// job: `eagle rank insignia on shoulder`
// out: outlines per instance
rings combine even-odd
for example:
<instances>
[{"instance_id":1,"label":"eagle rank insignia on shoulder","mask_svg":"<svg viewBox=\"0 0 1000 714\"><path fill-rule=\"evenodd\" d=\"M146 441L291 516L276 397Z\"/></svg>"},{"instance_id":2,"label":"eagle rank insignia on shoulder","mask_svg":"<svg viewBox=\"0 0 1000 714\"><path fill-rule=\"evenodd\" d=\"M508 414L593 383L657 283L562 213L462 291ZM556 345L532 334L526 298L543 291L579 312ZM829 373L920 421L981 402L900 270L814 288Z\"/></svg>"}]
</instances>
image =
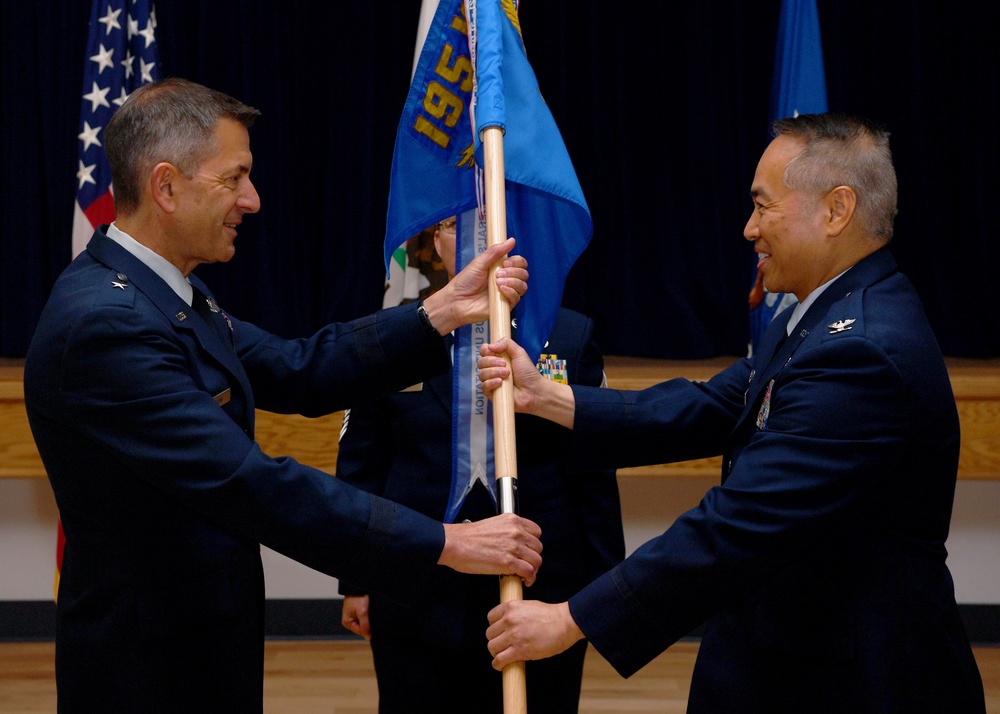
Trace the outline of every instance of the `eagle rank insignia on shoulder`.
<instances>
[{"instance_id":1,"label":"eagle rank insignia on shoulder","mask_svg":"<svg viewBox=\"0 0 1000 714\"><path fill-rule=\"evenodd\" d=\"M830 330L830 334L835 334L847 331L852 329L852 324L856 322L856 319L851 318L843 320L840 320L832 323L827 326Z\"/></svg>"}]
</instances>

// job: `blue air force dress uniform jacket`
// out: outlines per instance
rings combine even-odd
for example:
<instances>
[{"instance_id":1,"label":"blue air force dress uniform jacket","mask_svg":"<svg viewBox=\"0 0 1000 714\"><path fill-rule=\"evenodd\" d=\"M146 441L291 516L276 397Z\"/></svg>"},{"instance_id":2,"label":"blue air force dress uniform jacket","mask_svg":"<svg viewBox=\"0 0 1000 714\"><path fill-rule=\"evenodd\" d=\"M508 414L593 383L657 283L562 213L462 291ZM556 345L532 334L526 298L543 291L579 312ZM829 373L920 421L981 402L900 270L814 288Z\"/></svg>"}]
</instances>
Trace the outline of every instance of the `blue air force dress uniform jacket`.
<instances>
[{"instance_id":1,"label":"blue air force dress uniform jacket","mask_svg":"<svg viewBox=\"0 0 1000 714\"><path fill-rule=\"evenodd\" d=\"M524 590L524 598L561 602L623 559L624 551L620 501L614 469L590 469L583 473L568 473L556 444L565 429L529 415L516 415L519 513L542 527L544 564L533 586ZM435 519L444 519L451 483L453 377L451 372L424 381L419 387L353 406L338 449L337 478L411 507ZM418 685L399 680L413 670L413 649L423 643L455 651L469 650L467 666L486 668L496 677L496 701L501 703L500 676L490 668L490 655L485 646L486 613L500 601L497 577L464 575L438 566L430 587L400 602L372 592L369 615L374 639L380 637L410 644L399 648L398 662L387 661L389 646L384 643L377 654L385 669L396 673L389 685L412 693ZM593 339L593 321L577 312L562 308L544 351L565 361L567 382L597 386L603 383L603 359ZM545 672L548 662L532 675L534 663L527 664L528 701L546 711L576 711L584 646L564 663L557 682ZM496 514L496 508L482 484L477 482L455 520L480 520ZM369 593L367 589L341 579L340 592L345 595ZM487 693L480 691L467 705L485 710Z\"/></svg>"},{"instance_id":2,"label":"blue air force dress uniform jacket","mask_svg":"<svg viewBox=\"0 0 1000 714\"><path fill-rule=\"evenodd\" d=\"M309 339L284 340L218 310L213 300L207 323L146 266L106 236L103 226L57 281L37 327L25 364L25 398L30 424L56 497L66 538L58 601L56 665L60 712L250 712L262 709L264 588L259 548L261 543L318 570L400 598L425 585L444 544L441 523L371 495L288 458L269 458L254 441L254 408L315 416L338 410L370 394L400 388L451 366L443 340L425 334L413 304L349 323L328 325ZM194 286L207 295L203 282L192 276Z\"/></svg>"},{"instance_id":3,"label":"blue air force dress uniform jacket","mask_svg":"<svg viewBox=\"0 0 1000 714\"><path fill-rule=\"evenodd\" d=\"M960 427L946 366L915 291L885 248L856 264L820 295L787 339L783 339L791 309L775 320L755 358L741 360L704 384L675 379L636 393L574 387L577 408L571 448L582 463L627 466L723 455L723 481L671 527L569 601L573 617L594 646L624 677L634 673L676 640L708 620L691 684L690 712L984 712L983 685L958 613L945 547L955 491Z\"/></svg>"}]
</instances>

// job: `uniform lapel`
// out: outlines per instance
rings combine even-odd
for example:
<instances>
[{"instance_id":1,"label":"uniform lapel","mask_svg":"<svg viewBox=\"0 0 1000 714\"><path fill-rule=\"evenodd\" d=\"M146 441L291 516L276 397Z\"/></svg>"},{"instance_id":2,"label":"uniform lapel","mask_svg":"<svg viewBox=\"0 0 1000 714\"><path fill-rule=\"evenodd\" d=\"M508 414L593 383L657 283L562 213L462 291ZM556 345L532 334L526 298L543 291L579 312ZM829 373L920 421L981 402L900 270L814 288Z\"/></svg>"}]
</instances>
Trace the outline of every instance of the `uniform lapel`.
<instances>
[{"instance_id":1,"label":"uniform lapel","mask_svg":"<svg viewBox=\"0 0 1000 714\"><path fill-rule=\"evenodd\" d=\"M217 304L214 297L197 277L191 276L191 282L197 291L202 293L202 299L215 306L215 310L202 308L202 314L198 314L193 304L190 308L180 301L181 310L186 318L183 322L193 329L202 346L217 360L235 374L243 374L244 371L235 351L232 329L228 321ZM175 295L171 289L171 294Z\"/></svg>"},{"instance_id":2,"label":"uniform lapel","mask_svg":"<svg viewBox=\"0 0 1000 714\"><path fill-rule=\"evenodd\" d=\"M246 398L247 410L245 418L252 434L255 420L253 395L248 378L235 350L232 329L228 319L217 305L214 297L200 279L193 275L189 277L193 286L204 295L202 299L215 306L218 311L204 310L203 315L197 314L193 306L188 306L167 287L169 291L179 302L181 309L176 318L182 313L186 316L185 320L177 323L179 328L186 324L193 332L203 349L211 355L231 376L239 386Z\"/></svg>"},{"instance_id":3,"label":"uniform lapel","mask_svg":"<svg viewBox=\"0 0 1000 714\"><path fill-rule=\"evenodd\" d=\"M199 317L212 326L224 344L235 350L233 333L231 323L219 307L213 295L204 292L192 283L193 291L192 307Z\"/></svg>"},{"instance_id":4,"label":"uniform lapel","mask_svg":"<svg viewBox=\"0 0 1000 714\"><path fill-rule=\"evenodd\" d=\"M754 409L761 391L770 381L787 361L804 336L800 331L786 337L787 326L792 314L792 310L790 306L774 320L766 331L760 349L754 357L752 363L752 374L745 398L745 408L741 421Z\"/></svg>"}]
</instances>

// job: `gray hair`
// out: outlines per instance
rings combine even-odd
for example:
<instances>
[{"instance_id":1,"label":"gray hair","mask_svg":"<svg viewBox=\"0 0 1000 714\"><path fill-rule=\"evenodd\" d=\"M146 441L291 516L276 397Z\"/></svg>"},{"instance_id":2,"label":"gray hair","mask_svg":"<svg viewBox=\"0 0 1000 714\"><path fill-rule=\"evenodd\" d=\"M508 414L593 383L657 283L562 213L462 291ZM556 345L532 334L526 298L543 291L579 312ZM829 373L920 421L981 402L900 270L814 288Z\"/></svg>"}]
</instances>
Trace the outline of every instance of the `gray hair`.
<instances>
[{"instance_id":1,"label":"gray hair","mask_svg":"<svg viewBox=\"0 0 1000 714\"><path fill-rule=\"evenodd\" d=\"M185 177L190 178L202 162L219 149L213 136L221 119L232 119L249 128L260 114L258 110L222 93L184 79L170 78L142 86L133 92L112 117L105 132L105 149L111 168L116 211L124 215L135 211L140 205L143 181L155 165L161 162L171 162Z\"/></svg>"},{"instance_id":2,"label":"gray hair","mask_svg":"<svg viewBox=\"0 0 1000 714\"><path fill-rule=\"evenodd\" d=\"M819 198L837 186L846 185L853 189L857 196L856 216L867 235L880 246L889 243L893 234L893 224L897 211L897 180L889 145L889 132L868 120L835 113L824 114L805 114L776 121L772 126L774 136L793 136L803 141L806 147L788 163L783 178L785 185L794 190L806 192Z\"/></svg>"}]
</instances>

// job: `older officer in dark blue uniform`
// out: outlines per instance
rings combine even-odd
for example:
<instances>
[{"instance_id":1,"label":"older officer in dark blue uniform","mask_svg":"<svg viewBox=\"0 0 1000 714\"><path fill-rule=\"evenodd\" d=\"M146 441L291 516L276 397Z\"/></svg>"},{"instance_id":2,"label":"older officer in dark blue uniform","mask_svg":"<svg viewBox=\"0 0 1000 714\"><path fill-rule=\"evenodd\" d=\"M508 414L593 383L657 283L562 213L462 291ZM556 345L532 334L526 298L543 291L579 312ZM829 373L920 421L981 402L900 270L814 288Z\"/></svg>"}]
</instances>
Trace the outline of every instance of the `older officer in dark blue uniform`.
<instances>
[{"instance_id":1,"label":"older officer in dark blue uniform","mask_svg":"<svg viewBox=\"0 0 1000 714\"><path fill-rule=\"evenodd\" d=\"M190 273L197 264L230 260L240 222L261 205L249 176L252 163L247 129L259 112L225 95L183 80L167 80L138 89L115 114L104 134L115 186L116 223L99 228L87 248L57 280L35 333L25 364L25 399L31 427L52 485L67 538L57 603L56 674L59 712L250 712L262 710L264 589L259 544L264 544L311 567L399 597L421 591L437 564L477 573L516 573L533 580L541 559L538 527L513 515L481 524L443 525L287 458L270 459L254 441L254 408L309 415L327 414L369 394L399 388L450 366L442 334L486 314L486 268L512 247L511 241L468 267L442 296L345 324L328 325L309 339L283 340L223 312L204 283ZM509 259L498 272L500 291L515 302L527 276L523 259Z\"/></svg>"},{"instance_id":2,"label":"older officer in dark blue uniform","mask_svg":"<svg viewBox=\"0 0 1000 714\"><path fill-rule=\"evenodd\" d=\"M567 452L587 463L626 466L723 455L723 480L699 504L618 566L563 603L550 605L527 601L502 605L492 612L488 637L496 665L548 656L585 637L626 677L705 620L707 624L690 687L689 712L726 712L921 712L978 713L985 710L982 682L958 612L945 550L957 473L960 425L944 361L913 286L899 271L888 249L896 208L896 180L886 132L862 120L834 115L805 115L775 123L776 137L761 157L750 192L755 206L744 233L754 244L767 290L794 293L800 303L774 320L753 360L743 359L704 384L675 379L636 393L556 385L538 379L519 348L513 346L516 407L568 426ZM480 375L489 391L507 371L492 354L480 360Z\"/></svg>"}]
</instances>

